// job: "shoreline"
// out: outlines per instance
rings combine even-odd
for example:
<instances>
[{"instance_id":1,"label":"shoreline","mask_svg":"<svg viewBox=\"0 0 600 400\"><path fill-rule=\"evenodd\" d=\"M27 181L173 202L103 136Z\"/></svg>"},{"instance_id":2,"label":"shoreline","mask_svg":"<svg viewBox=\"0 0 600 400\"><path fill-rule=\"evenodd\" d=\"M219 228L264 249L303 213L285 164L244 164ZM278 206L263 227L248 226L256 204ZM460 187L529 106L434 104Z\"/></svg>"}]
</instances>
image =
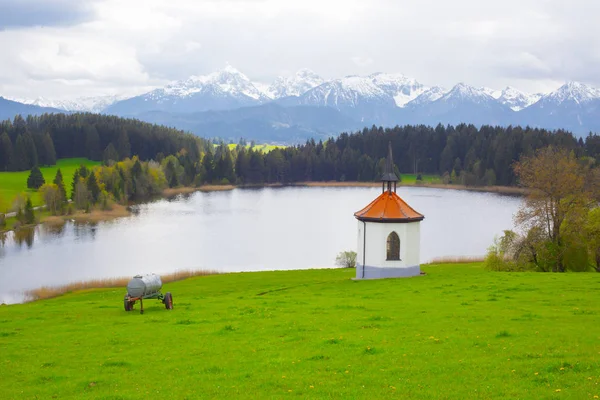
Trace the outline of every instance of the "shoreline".
<instances>
[{"instance_id":1,"label":"shoreline","mask_svg":"<svg viewBox=\"0 0 600 400\"><path fill-rule=\"evenodd\" d=\"M180 193L191 193L197 191L205 191L203 192L232 190L237 188L241 189L250 188L265 188L269 187L273 188L294 187L381 187L381 182L369 182L349 181L345 182L333 181L305 181L286 184L277 183L273 184L231 185L208 185L195 188L189 188L189 191L183 191ZM456 190L470 191L514 195L524 195L528 194L528 190L520 187L504 186L470 186L454 184L430 183L400 183L396 186L401 187L419 187L439 189Z\"/></svg>"},{"instance_id":2,"label":"shoreline","mask_svg":"<svg viewBox=\"0 0 600 400\"><path fill-rule=\"evenodd\" d=\"M7 304L4 305L23 304L58 297L65 294L77 291L96 289L119 288L125 288L131 277L113 277L111 278L100 278L81 281L75 281L63 284L46 286L41 286L37 288L23 291L23 302ZM159 275L163 284L175 282L191 278L212 275L222 274L222 272L215 270L206 270L202 269L194 270L187 270L187 269Z\"/></svg>"},{"instance_id":3,"label":"shoreline","mask_svg":"<svg viewBox=\"0 0 600 400\"><path fill-rule=\"evenodd\" d=\"M117 277L97 278L85 280L73 281L62 284L52 285L45 285L32 289L27 289L22 291L23 301L12 303L0 303L0 306L10 306L30 303L43 300L52 299L67 294L75 292L99 289L121 289L126 287L132 277L121 276ZM159 274L162 284L171 283L198 277L204 277L214 275L220 275L245 273L282 272L305 271L339 269L340 270L355 270L354 266L350 268L337 266L335 267L312 268L285 270L270 270L248 271L227 272L211 269L188 269L180 270L168 273ZM483 263L483 257L439 257L419 265L425 267L464 264L479 264Z\"/></svg>"},{"instance_id":4,"label":"shoreline","mask_svg":"<svg viewBox=\"0 0 600 400\"><path fill-rule=\"evenodd\" d=\"M161 197L169 199L177 196L200 192L212 192L229 191L237 189L283 188L290 187L381 187L381 182L367 182L349 181L345 182L333 181L307 181L285 184L278 183L264 184L247 184L233 185L229 184L223 185L213 184L196 187L184 186L176 188L168 188L163 190ZM93 210L88 213L79 211L71 215L49 216L44 216L40 218L39 222L28 227L45 224L58 225L71 221L81 223L94 223L110 221L132 215L129 207L114 203L111 210ZM418 187L438 189L470 191L517 196L524 196L528 194L528 190L520 187L500 186L469 186L452 184L430 183L405 183L399 182L398 187ZM0 235L16 230L12 229L0 230ZM144 204L140 202L132 205Z\"/></svg>"}]
</instances>

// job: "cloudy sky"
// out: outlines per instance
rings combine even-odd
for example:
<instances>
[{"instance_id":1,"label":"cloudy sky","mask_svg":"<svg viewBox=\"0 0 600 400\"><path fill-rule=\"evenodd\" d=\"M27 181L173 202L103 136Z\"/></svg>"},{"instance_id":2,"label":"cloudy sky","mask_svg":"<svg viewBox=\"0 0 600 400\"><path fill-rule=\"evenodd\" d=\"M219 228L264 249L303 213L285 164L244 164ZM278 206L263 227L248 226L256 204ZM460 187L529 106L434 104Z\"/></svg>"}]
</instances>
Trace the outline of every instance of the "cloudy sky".
<instances>
[{"instance_id":1,"label":"cloudy sky","mask_svg":"<svg viewBox=\"0 0 600 400\"><path fill-rule=\"evenodd\" d=\"M565 81L576 80L600 87L600 3L596 0L418 0L29 0L0 0L0 96L17 98L34 98L40 96L58 99L119 93L136 94L178 79L211 72L229 63L256 81L268 82L278 75L289 75L301 68L309 68L326 78L377 72L401 72L425 84L449 87L460 81L500 89L508 85L532 92L553 90Z\"/></svg>"}]
</instances>

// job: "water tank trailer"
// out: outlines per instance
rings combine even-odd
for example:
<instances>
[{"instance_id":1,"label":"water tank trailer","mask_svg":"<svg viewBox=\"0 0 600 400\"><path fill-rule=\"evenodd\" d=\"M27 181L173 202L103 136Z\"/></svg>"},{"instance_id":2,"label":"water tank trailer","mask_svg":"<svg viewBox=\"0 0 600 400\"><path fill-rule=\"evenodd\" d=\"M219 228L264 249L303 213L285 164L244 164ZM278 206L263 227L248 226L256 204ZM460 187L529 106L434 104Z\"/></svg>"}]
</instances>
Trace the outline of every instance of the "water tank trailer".
<instances>
[{"instance_id":1,"label":"water tank trailer","mask_svg":"<svg viewBox=\"0 0 600 400\"><path fill-rule=\"evenodd\" d=\"M145 275L136 275L127 283L127 293L124 298L124 305L125 311L132 311L136 301L140 300L140 313L143 314L143 299L158 299L165 305L166 309L173 309L173 302L171 293L169 291L163 295L160 291L162 287L162 282L159 275L154 274L149 274Z\"/></svg>"}]
</instances>

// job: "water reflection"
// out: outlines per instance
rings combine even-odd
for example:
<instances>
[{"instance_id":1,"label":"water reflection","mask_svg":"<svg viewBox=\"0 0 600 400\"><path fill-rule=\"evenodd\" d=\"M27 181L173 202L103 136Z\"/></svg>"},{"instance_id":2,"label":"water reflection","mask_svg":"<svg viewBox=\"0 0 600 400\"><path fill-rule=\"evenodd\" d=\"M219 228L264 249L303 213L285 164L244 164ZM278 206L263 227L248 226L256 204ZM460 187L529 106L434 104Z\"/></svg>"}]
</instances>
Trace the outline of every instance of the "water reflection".
<instances>
[{"instance_id":1,"label":"water reflection","mask_svg":"<svg viewBox=\"0 0 600 400\"><path fill-rule=\"evenodd\" d=\"M333 266L336 254L343 250L355 249L357 222L352 215L380 194L380 188L325 188L291 187L185 194L169 200L161 200L132 207L133 216L104 223L83 224L70 221L61 225L21 231L0 235L0 303L14 301L16 291L47 285L59 285L74 281L148 273L168 273L183 269L209 269L225 271L242 271L300 269ZM397 192L412 206L426 216L421 226L421 258L423 262L442 256L482 256L495 236L512 227L512 217L522 199L493 194L422 188L401 187Z\"/></svg>"},{"instance_id":2,"label":"water reflection","mask_svg":"<svg viewBox=\"0 0 600 400\"><path fill-rule=\"evenodd\" d=\"M66 224L64 221L61 223L56 223L46 224L42 225L42 229L45 235L50 235L57 238L63 236L66 230Z\"/></svg>"},{"instance_id":3,"label":"water reflection","mask_svg":"<svg viewBox=\"0 0 600 400\"><path fill-rule=\"evenodd\" d=\"M31 248L33 246L36 229L36 227L23 227L13 231L13 236L15 243L22 247L24 243L27 245L27 248Z\"/></svg>"},{"instance_id":4,"label":"water reflection","mask_svg":"<svg viewBox=\"0 0 600 400\"><path fill-rule=\"evenodd\" d=\"M74 222L73 225L73 229L74 235L76 240L85 240L89 239L93 241L96 237L97 230L100 223L95 222L91 223L84 223Z\"/></svg>"}]
</instances>

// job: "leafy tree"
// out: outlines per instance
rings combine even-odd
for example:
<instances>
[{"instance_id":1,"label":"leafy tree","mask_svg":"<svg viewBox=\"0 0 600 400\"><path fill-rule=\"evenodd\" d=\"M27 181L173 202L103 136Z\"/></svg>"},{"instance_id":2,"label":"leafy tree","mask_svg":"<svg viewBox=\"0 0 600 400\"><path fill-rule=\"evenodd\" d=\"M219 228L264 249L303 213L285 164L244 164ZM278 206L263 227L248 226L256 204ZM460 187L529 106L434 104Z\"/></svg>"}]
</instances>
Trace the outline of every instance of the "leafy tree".
<instances>
[{"instance_id":1,"label":"leafy tree","mask_svg":"<svg viewBox=\"0 0 600 400\"><path fill-rule=\"evenodd\" d=\"M594 263L594 267L597 272L600 272L600 207L596 207L590 211L588 215L587 220L584 226L584 231L587 238L587 243L590 255Z\"/></svg>"},{"instance_id":2,"label":"leafy tree","mask_svg":"<svg viewBox=\"0 0 600 400\"><path fill-rule=\"evenodd\" d=\"M51 213L53 215L58 215L62 209L63 199L59 189L56 184L45 184L40 188L40 192L47 208Z\"/></svg>"},{"instance_id":3,"label":"leafy tree","mask_svg":"<svg viewBox=\"0 0 600 400\"><path fill-rule=\"evenodd\" d=\"M349 268L355 268L356 266L356 261L357 253L353 251L341 251L336 257L335 264L342 267Z\"/></svg>"},{"instance_id":4,"label":"leafy tree","mask_svg":"<svg viewBox=\"0 0 600 400\"><path fill-rule=\"evenodd\" d=\"M79 177L75 185L75 189L73 191L73 199L75 206L79 209L87 209L89 206L89 199L90 197L88 189L84 179Z\"/></svg>"},{"instance_id":5,"label":"leafy tree","mask_svg":"<svg viewBox=\"0 0 600 400\"><path fill-rule=\"evenodd\" d=\"M31 189L39 189L45 182L45 180L38 166L34 166L31 170L30 174L27 180L27 187Z\"/></svg>"},{"instance_id":6,"label":"leafy tree","mask_svg":"<svg viewBox=\"0 0 600 400\"><path fill-rule=\"evenodd\" d=\"M552 272L565 272L565 221L570 219L577 220L579 215L593 206L591 187L586 180L589 175L585 167L580 164L573 153L566 150L553 147L538 150L533 156L524 156L515 166L515 172L519 179L521 186L531 189L516 217L516 223L526 231L533 229L539 231L544 239L543 248L538 249L549 258L548 262L552 265Z\"/></svg>"}]
</instances>

